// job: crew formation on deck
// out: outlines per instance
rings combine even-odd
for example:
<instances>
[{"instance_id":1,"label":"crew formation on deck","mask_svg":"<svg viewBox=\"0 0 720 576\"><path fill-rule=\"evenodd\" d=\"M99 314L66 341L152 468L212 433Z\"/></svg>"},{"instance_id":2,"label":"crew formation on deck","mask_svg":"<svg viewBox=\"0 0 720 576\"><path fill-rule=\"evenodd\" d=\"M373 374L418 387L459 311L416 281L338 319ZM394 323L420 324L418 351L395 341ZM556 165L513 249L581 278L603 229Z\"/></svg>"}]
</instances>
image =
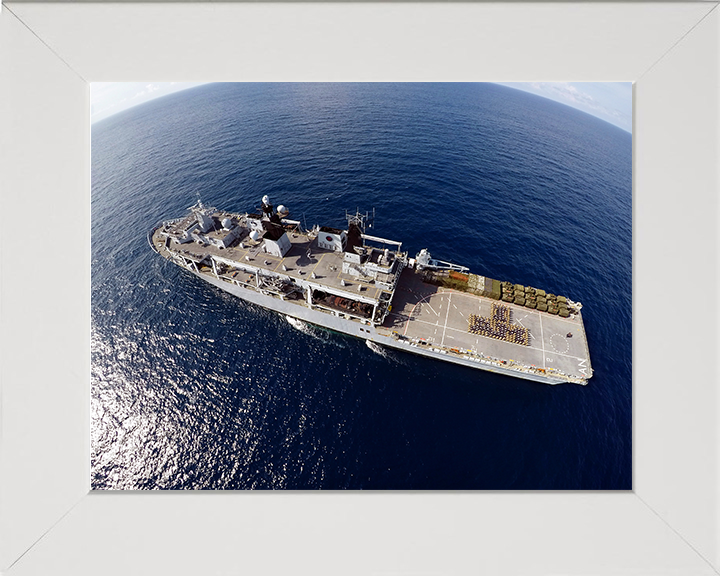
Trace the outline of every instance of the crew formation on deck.
<instances>
[{"instance_id":1,"label":"crew formation on deck","mask_svg":"<svg viewBox=\"0 0 720 576\"><path fill-rule=\"evenodd\" d=\"M469 326L468 331L473 334L490 337L525 346L529 346L529 333L527 328L517 325L511 323L511 310L506 306L495 303L493 303L490 317L479 316L474 314L470 315L468 322Z\"/></svg>"}]
</instances>

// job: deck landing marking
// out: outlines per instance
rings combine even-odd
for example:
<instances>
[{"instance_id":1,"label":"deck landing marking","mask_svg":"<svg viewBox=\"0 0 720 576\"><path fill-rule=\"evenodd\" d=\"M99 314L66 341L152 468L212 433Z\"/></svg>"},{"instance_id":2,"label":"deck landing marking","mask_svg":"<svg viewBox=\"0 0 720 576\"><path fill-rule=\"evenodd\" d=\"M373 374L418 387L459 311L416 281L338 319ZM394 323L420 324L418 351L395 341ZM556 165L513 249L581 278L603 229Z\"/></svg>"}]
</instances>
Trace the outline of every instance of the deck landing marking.
<instances>
[{"instance_id":1,"label":"deck landing marking","mask_svg":"<svg viewBox=\"0 0 720 576\"><path fill-rule=\"evenodd\" d=\"M409 325L409 323L413 316L415 309L418 305L422 305L423 301L424 300L432 296L432 294L428 294L428 295L424 297L414 305L406 322L405 329L402 335L406 335ZM424 303L437 315L432 307L428 303ZM422 311L422 306L421 309Z\"/></svg>"},{"instance_id":2,"label":"deck landing marking","mask_svg":"<svg viewBox=\"0 0 720 576\"><path fill-rule=\"evenodd\" d=\"M570 345L565 336L564 338L561 334L553 333L550 337L550 343L555 351L560 354L565 354L569 349ZM564 344L564 350L559 349L562 347L557 343L559 342Z\"/></svg>"},{"instance_id":3,"label":"deck landing marking","mask_svg":"<svg viewBox=\"0 0 720 576\"><path fill-rule=\"evenodd\" d=\"M586 359L581 359L578 364L579 368L578 367L579 372L586 376L587 376L587 372Z\"/></svg>"}]
</instances>

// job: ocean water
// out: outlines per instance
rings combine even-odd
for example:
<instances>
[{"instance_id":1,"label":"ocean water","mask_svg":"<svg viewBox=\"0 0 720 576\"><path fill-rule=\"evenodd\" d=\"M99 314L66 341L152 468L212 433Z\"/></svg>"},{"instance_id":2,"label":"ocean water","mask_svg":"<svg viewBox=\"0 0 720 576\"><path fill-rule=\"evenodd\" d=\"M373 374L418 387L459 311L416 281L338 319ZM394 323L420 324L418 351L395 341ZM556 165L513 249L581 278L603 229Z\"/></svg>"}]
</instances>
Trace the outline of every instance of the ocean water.
<instances>
[{"instance_id":1,"label":"ocean water","mask_svg":"<svg viewBox=\"0 0 720 576\"><path fill-rule=\"evenodd\" d=\"M97 489L299 489L627 490L632 488L631 401L631 135L591 116L536 96L493 84L212 84L165 97L104 120L92 127L92 488ZM343 226L345 210L376 210L374 234L402 241L411 255L427 246L435 257L469 266L474 273L539 287L581 301L594 375L587 386L539 384L368 346L362 341L305 325L292 325L281 316L229 296L153 253L145 235L158 220L181 216L200 194L204 203L234 211L254 211L265 194L308 225Z\"/></svg>"}]
</instances>

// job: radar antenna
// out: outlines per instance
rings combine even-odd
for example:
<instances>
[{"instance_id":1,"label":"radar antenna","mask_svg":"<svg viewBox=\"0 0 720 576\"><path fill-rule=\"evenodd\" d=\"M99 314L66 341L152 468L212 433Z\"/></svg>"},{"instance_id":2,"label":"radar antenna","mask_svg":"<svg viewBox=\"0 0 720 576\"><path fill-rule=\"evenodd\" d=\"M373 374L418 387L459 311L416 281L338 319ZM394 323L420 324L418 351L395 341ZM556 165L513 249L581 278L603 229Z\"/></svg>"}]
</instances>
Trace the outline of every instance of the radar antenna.
<instances>
[{"instance_id":1,"label":"radar antenna","mask_svg":"<svg viewBox=\"0 0 720 576\"><path fill-rule=\"evenodd\" d=\"M200 192L196 190L197 202L188 208L189 211L195 212L199 210L201 211L205 208L203 203L201 199Z\"/></svg>"}]
</instances>

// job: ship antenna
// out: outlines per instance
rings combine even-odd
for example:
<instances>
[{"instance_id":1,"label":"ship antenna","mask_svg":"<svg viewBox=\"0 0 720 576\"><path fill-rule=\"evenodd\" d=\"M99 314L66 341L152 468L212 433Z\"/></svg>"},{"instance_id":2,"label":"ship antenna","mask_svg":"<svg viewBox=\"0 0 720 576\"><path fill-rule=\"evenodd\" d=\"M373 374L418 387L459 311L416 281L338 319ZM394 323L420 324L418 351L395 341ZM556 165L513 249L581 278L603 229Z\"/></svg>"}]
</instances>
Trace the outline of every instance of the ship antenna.
<instances>
[{"instance_id":1,"label":"ship antenna","mask_svg":"<svg viewBox=\"0 0 720 576\"><path fill-rule=\"evenodd\" d=\"M361 213L360 215L359 209L356 209L356 213L352 214L346 211L346 215L345 217L349 225L354 223L361 231L363 234L365 231L365 218Z\"/></svg>"},{"instance_id":2,"label":"ship antenna","mask_svg":"<svg viewBox=\"0 0 720 576\"><path fill-rule=\"evenodd\" d=\"M374 226L375 210L373 207L372 218L368 212L362 215L359 211L359 208L356 208L356 212L352 214L346 211L345 217L348 223L348 225L353 224L357 225L360 230L364 234L367 228L371 228Z\"/></svg>"}]
</instances>

